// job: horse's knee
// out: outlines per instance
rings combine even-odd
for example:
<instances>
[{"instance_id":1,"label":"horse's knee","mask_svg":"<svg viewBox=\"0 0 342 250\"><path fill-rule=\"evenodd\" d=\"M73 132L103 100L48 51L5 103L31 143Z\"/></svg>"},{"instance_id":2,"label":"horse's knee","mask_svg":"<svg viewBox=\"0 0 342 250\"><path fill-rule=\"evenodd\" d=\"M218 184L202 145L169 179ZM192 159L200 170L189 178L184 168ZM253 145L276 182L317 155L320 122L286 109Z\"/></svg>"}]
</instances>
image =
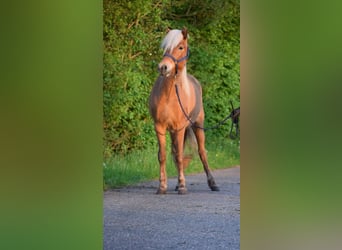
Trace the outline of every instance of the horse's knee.
<instances>
[{"instance_id":1,"label":"horse's knee","mask_svg":"<svg viewBox=\"0 0 342 250\"><path fill-rule=\"evenodd\" d=\"M158 154L158 159L160 163L162 163L166 161L166 154L161 152L160 150Z\"/></svg>"},{"instance_id":2,"label":"horse's knee","mask_svg":"<svg viewBox=\"0 0 342 250\"><path fill-rule=\"evenodd\" d=\"M176 164L178 167L180 163L181 165L183 161L183 156L180 152L174 151L173 150L172 155L175 165Z\"/></svg>"}]
</instances>

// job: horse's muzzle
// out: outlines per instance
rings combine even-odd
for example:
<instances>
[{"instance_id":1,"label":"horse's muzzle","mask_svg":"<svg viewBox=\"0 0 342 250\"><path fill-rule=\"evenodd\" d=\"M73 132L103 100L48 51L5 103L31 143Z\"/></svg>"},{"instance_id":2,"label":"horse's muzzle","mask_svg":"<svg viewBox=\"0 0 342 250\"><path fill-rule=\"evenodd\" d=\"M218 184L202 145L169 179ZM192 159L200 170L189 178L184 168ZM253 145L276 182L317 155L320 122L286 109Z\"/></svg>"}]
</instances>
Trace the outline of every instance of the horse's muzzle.
<instances>
[{"instance_id":1,"label":"horse's muzzle","mask_svg":"<svg viewBox=\"0 0 342 250\"><path fill-rule=\"evenodd\" d=\"M172 60L171 62L171 59L167 57L164 57L162 61L158 64L158 69L160 73L162 76L166 76L166 77L170 76L170 75L174 68L174 64Z\"/></svg>"},{"instance_id":2,"label":"horse's muzzle","mask_svg":"<svg viewBox=\"0 0 342 250\"><path fill-rule=\"evenodd\" d=\"M158 66L158 69L161 75L164 76L168 76L170 71L167 65L168 64L162 64Z\"/></svg>"},{"instance_id":3,"label":"horse's muzzle","mask_svg":"<svg viewBox=\"0 0 342 250\"><path fill-rule=\"evenodd\" d=\"M167 65L164 64L159 67L159 71L161 75L166 75L168 71Z\"/></svg>"}]
</instances>

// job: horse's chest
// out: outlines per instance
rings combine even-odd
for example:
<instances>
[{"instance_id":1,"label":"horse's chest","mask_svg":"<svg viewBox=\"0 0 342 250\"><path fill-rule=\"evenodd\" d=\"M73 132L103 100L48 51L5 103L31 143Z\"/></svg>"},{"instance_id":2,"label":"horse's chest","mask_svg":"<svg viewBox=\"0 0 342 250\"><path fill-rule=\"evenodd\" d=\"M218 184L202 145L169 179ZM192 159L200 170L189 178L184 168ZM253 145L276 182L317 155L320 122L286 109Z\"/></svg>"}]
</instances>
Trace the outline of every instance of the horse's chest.
<instances>
[{"instance_id":1,"label":"horse's chest","mask_svg":"<svg viewBox=\"0 0 342 250\"><path fill-rule=\"evenodd\" d=\"M160 94L161 91L157 91L159 84L153 91L150 97L150 111L155 122L158 125L169 130L178 130L184 127L188 122L185 113L188 115L192 114L194 109L195 103L195 98L190 98L191 95L181 87L179 89L180 93L177 97L176 91L167 92L163 94ZM168 88L172 91L174 89ZM180 100L179 102L178 97Z\"/></svg>"},{"instance_id":2,"label":"horse's chest","mask_svg":"<svg viewBox=\"0 0 342 250\"><path fill-rule=\"evenodd\" d=\"M158 119L160 122L170 124L175 122L176 121L180 120L179 114L178 107L174 105L170 105L166 104L162 106L159 106L157 109L157 115Z\"/></svg>"}]
</instances>

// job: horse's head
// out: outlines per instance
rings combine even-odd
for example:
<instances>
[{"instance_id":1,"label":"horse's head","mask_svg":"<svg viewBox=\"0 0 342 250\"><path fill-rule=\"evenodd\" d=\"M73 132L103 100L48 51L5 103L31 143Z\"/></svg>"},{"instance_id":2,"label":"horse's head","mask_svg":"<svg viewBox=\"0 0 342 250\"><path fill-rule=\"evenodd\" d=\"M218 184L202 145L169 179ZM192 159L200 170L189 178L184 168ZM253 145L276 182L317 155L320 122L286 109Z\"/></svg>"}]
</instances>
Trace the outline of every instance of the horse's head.
<instances>
[{"instance_id":1,"label":"horse's head","mask_svg":"<svg viewBox=\"0 0 342 250\"><path fill-rule=\"evenodd\" d=\"M161 46L164 50L164 55L162 61L159 63L158 68L160 74L167 77L171 75L175 75L184 68L186 64L186 60L188 59L189 55L189 50L187 42L188 36L188 32L186 28L182 30L168 30L166 36L163 41Z\"/></svg>"}]
</instances>

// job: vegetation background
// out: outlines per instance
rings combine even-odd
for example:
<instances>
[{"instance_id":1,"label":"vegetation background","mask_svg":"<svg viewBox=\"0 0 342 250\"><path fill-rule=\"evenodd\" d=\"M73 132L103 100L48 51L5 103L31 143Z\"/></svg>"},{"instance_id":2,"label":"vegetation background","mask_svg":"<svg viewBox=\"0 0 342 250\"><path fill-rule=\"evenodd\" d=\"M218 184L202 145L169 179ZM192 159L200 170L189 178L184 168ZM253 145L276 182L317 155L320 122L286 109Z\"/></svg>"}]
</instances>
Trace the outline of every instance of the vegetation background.
<instances>
[{"instance_id":1,"label":"vegetation background","mask_svg":"<svg viewBox=\"0 0 342 250\"><path fill-rule=\"evenodd\" d=\"M201 82L203 90L203 99L206 116L205 126L212 126L224 118L231 111L230 100L236 107L240 106L240 0L234 0L154 0L150 1L142 0L129 1L125 0L104 0L103 33L104 50L103 65L103 107L104 117L103 121L104 135L104 159L105 168L114 158L116 163L120 162L117 157L121 159L137 152L146 151L150 154L152 149L156 149L157 142L151 118L148 109L148 97L151 89L158 75L157 66L162 57L162 51L160 45L167 27L178 29L187 27L189 31L190 58L187 64L188 72L192 74ZM233 158L239 159L239 142L229 140L230 121L224 127L206 133L207 143L213 142L224 146L228 143L235 152ZM156 153L152 153L156 161Z\"/></svg>"}]
</instances>

